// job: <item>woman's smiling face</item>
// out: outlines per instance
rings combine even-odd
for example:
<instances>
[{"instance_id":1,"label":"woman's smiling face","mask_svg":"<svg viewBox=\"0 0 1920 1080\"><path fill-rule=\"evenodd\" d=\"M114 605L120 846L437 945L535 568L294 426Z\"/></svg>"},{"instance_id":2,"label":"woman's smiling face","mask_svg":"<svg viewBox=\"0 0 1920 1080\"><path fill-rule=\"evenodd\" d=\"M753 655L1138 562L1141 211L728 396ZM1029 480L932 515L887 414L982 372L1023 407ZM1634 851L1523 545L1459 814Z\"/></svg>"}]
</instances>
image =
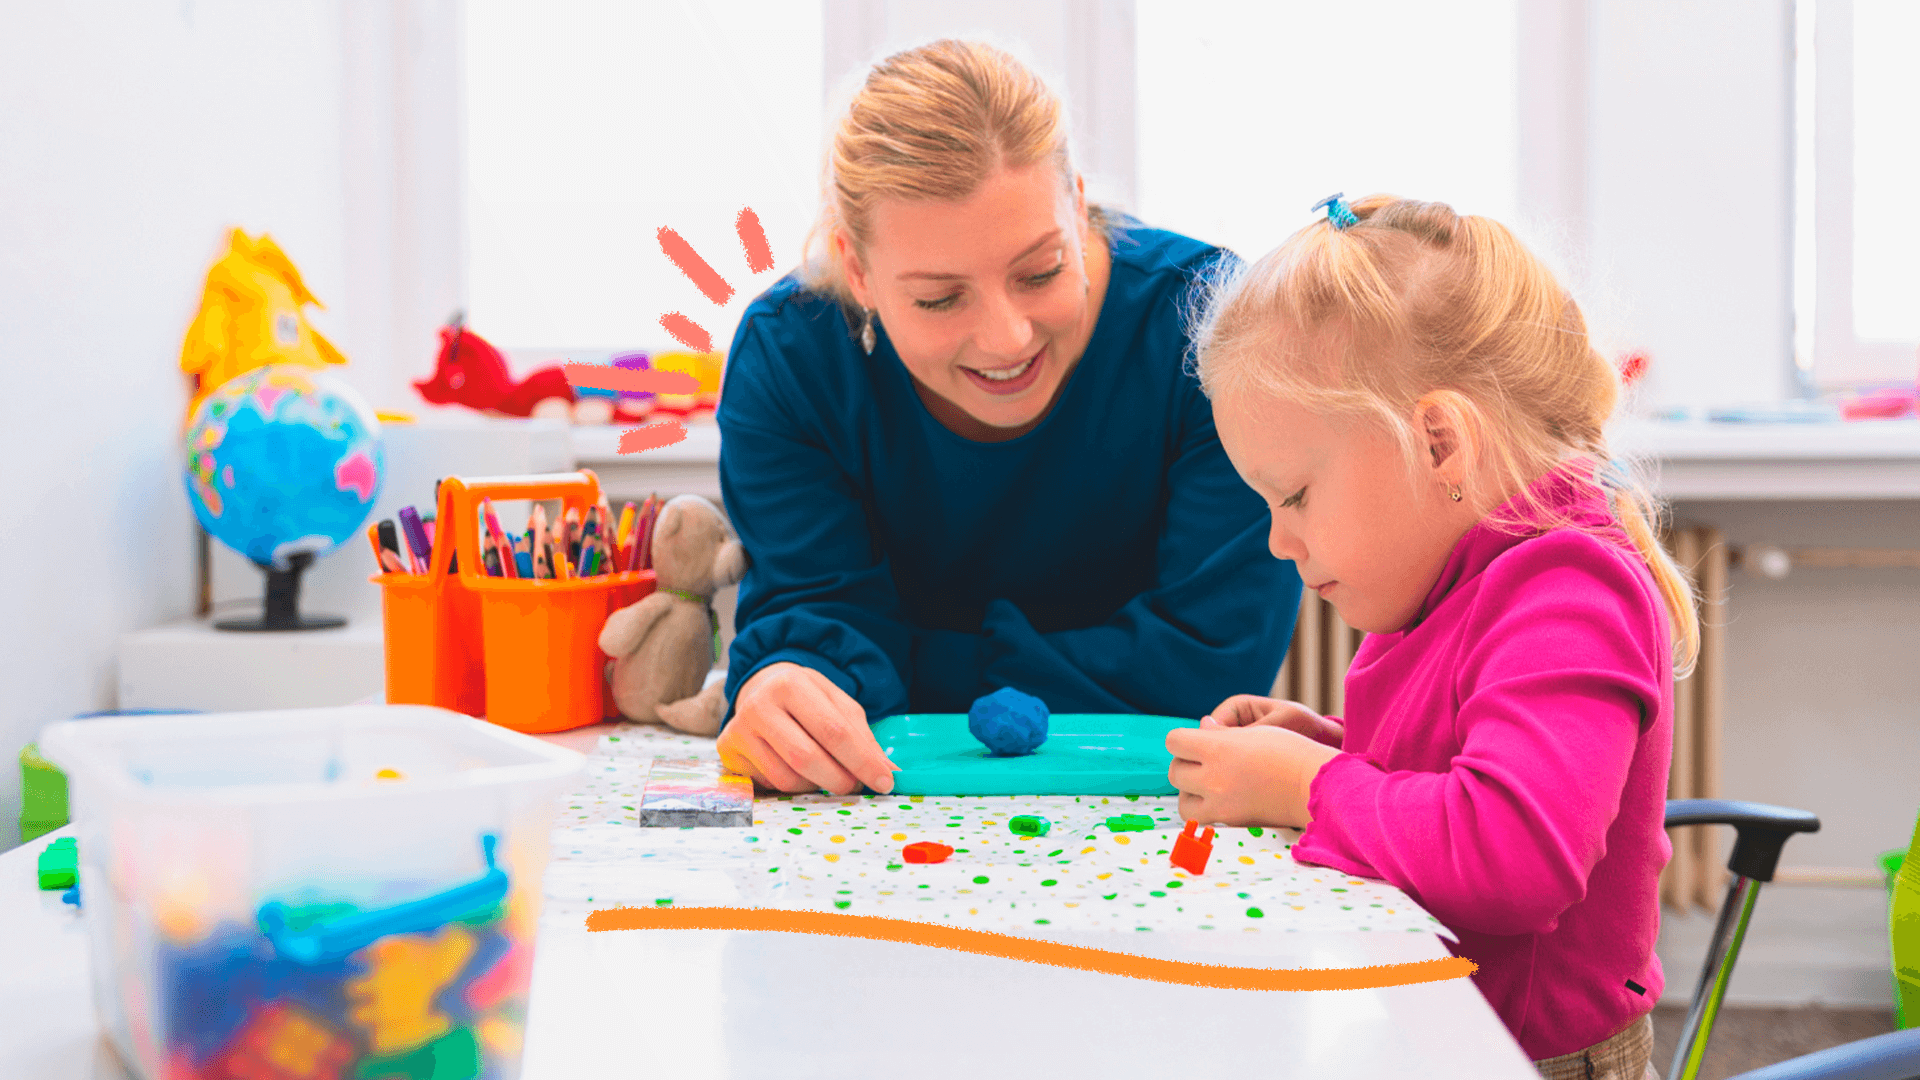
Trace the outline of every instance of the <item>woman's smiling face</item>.
<instances>
[{"instance_id":1,"label":"woman's smiling face","mask_svg":"<svg viewBox=\"0 0 1920 1080\"><path fill-rule=\"evenodd\" d=\"M872 210L872 242L857 256L841 247L849 285L861 306L873 309L902 361L940 416L942 402L977 424L1002 433L1032 426L1046 413L1089 340L1105 285L1104 247L1092 253L1083 194L1067 188L1052 161L994 172L972 196L960 201L884 200ZM943 422L967 435L966 425L942 414ZM1099 257L1093 278L1089 273L1090 255Z\"/></svg>"}]
</instances>

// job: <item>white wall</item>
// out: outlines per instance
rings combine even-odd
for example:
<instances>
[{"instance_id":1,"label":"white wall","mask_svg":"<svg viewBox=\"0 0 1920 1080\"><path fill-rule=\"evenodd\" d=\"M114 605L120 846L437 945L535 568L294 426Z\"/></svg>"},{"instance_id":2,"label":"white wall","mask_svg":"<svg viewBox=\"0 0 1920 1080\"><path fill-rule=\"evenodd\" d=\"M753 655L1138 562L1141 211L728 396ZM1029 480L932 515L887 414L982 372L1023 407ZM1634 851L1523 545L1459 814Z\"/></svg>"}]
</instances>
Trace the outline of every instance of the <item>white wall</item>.
<instances>
[{"instance_id":1,"label":"white wall","mask_svg":"<svg viewBox=\"0 0 1920 1080\"><path fill-rule=\"evenodd\" d=\"M1089 198L1131 211L1137 209L1135 58L1136 0L975 0L964 4L945 0L831 0L825 6L825 94L828 110L838 116L872 64L895 52L947 37L986 41L1012 52L1048 82L1068 105L1076 162L1086 180Z\"/></svg>"},{"instance_id":2,"label":"white wall","mask_svg":"<svg viewBox=\"0 0 1920 1080\"><path fill-rule=\"evenodd\" d=\"M656 0L475 0L466 11L466 62L471 78L466 121L471 265L470 326L503 350L521 373L559 358L601 363L613 351L680 349L658 320L676 310L702 326L724 351L746 303L799 263L801 244L818 207L822 120L817 93L821 78L821 4L794 0L730 0L725 5ZM656 238L661 227L673 227L736 291L724 308L714 306L666 259ZM735 229L736 216L748 206L759 216L775 258L773 271L751 274Z\"/></svg>"},{"instance_id":3,"label":"white wall","mask_svg":"<svg viewBox=\"0 0 1920 1080\"><path fill-rule=\"evenodd\" d=\"M371 45L430 51L449 5L191 0L163 5L120 0L93 4L9 4L0 10L0 324L0 367L10 384L0 399L0 486L11 506L0 529L0 828L0 848L15 843L20 781L14 755L46 722L114 705L113 654L121 632L192 614L193 523L181 480L176 438L186 397L177 357L207 270L231 225L274 235L328 309L315 322L354 360L344 375L378 406L404 405L392 366L395 314L378 314L353 267L385 263L433 288L431 266L458 262L417 229L365 233L380 218L365 209L403 177L372 151L395 146L393 128L368 130L367 117L427 116L344 76ZM404 208L394 220L432 220Z\"/></svg>"}]
</instances>

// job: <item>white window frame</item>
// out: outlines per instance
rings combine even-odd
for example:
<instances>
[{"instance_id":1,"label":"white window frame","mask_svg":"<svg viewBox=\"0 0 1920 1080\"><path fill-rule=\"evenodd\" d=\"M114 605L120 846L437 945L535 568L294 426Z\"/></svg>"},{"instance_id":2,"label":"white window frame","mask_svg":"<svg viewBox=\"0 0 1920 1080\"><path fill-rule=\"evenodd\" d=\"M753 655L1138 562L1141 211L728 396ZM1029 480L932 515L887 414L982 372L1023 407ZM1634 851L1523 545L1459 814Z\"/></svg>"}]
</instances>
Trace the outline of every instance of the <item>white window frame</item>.
<instances>
[{"instance_id":1,"label":"white window frame","mask_svg":"<svg viewBox=\"0 0 1920 1080\"><path fill-rule=\"evenodd\" d=\"M1914 343L1862 340L1855 331L1853 296L1854 243L1853 8L1853 0L1797 0L1796 18L1812 17L1812 191L1795 198L1801 213L1812 213L1811 252L1796 249L1796 308L1811 300L1811 333L1797 332L1797 359L1805 389L1839 389L1877 382L1910 381L1914 374ZM1809 37L1804 25L1797 36L1804 46ZM1796 320L1805 320L1809 312L1797 310ZM1804 76L1808 67L1803 58L1798 70Z\"/></svg>"}]
</instances>

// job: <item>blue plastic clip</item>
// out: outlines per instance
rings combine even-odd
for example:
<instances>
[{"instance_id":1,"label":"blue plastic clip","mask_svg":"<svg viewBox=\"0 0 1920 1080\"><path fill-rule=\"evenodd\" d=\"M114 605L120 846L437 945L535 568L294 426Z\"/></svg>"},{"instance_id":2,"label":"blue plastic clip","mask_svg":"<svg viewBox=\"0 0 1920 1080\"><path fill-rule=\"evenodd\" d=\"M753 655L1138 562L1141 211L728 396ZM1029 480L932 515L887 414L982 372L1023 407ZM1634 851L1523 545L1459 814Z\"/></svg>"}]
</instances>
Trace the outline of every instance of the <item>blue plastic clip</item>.
<instances>
[{"instance_id":1,"label":"blue plastic clip","mask_svg":"<svg viewBox=\"0 0 1920 1080\"><path fill-rule=\"evenodd\" d=\"M1357 224L1359 220L1345 201L1342 193L1335 193L1314 204L1310 211L1316 212L1325 207L1327 214L1327 220L1334 228L1343 230Z\"/></svg>"},{"instance_id":2,"label":"blue plastic clip","mask_svg":"<svg viewBox=\"0 0 1920 1080\"><path fill-rule=\"evenodd\" d=\"M497 905L505 897L509 882L507 874L495 864L496 837L490 834L481 837L487 872L475 880L434 895L376 910L342 915L296 931L287 927L287 906L275 900L259 909L260 926L280 957L303 966L336 962L385 936L433 930L459 918L483 912Z\"/></svg>"}]
</instances>

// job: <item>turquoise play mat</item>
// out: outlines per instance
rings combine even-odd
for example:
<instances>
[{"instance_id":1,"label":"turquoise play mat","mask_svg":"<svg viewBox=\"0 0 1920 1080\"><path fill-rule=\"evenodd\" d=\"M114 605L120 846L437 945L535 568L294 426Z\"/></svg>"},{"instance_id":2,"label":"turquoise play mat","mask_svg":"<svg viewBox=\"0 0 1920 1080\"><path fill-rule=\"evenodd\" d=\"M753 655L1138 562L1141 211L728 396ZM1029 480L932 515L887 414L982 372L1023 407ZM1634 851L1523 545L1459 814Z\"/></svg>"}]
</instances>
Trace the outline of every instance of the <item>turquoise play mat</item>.
<instances>
[{"instance_id":1,"label":"turquoise play mat","mask_svg":"<svg viewBox=\"0 0 1920 1080\"><path fill-rule=\"evenodd\" d=\"M1053 714L1049 719L1047 740L1031 756L995 757L969 732L966 714L906 714L882 718L871 725L872 734L900 771L895 774L893 793L907 795L1171 795L1177 793L1166 777L1172 759L1164 747L1167 732L1178 727L1198 727L1198 721L1138 714Z\"/></svg>"}]
</instances>

